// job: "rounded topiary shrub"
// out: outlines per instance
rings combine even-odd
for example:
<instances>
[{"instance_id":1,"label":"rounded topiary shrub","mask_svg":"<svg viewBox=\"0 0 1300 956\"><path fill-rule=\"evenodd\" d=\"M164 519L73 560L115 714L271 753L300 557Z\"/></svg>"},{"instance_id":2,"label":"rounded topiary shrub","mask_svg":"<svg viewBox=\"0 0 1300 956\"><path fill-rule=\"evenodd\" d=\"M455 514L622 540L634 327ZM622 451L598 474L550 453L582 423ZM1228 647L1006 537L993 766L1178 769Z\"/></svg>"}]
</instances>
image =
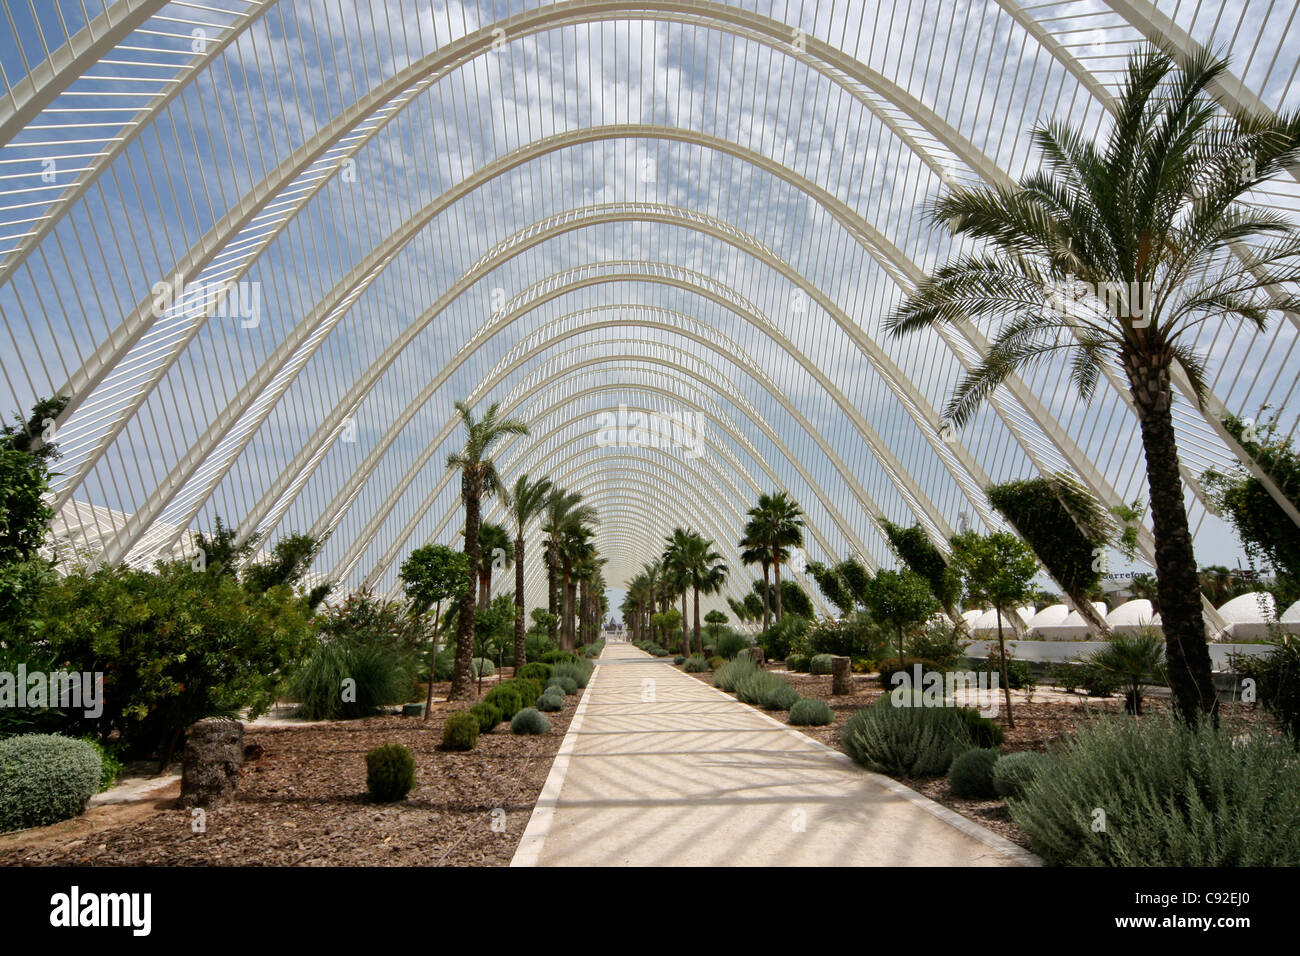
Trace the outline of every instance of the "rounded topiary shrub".
<instances>
[{"instance_id":1,"label":"rounded topiary shrub","mask_svg":"<svg viewBox=\"0 0 1300 956\"><path fill-rule=\"evenodd\" d=\"M810 660L807 656L796 654L791 654L786 659L786 668L791 671L802 673L808 672L810 667Z\"/></svg>"},{"instance_id":2,"label":"rounded topiary shrub","mask_svg":"<svg viewBox=\"0 0 1300 956\"><path fill-rule=\"evenodd\" d=\"M811 658L808 665L808 669L811 674L818 675L828 675L832 673L833 666L832 661L832 655L828 654L817 654Z\"/></svg>"},{"instance_id":3,"label":"rounded topiary shrub","mask_svg":"<svg viewBox=\"0 0 1300 956\"><path fill-rule=\"evenodd\" d=\"M921 694L913 695L909 706L896 706L892 694L885 694L874 704L858 711L846 722L841 736L842 746L852 759L872 770L896 776L921 776L945 774L955 757L973 746L965 721L952 707L923 706Z\"/></svg>"},{"instance_id":4,"label":"rounded topiary shrub","mask_svg":"<svg viewBox=\"0 0 1300 956\"><path fill-rule=\"evenodd\" d=\"M484 696L483 700L495 706L501 713L503 719L510 719L525 705L518 690L512 683L499 685L491 690Z\"/></svg>"},{"instance_id":5,"label":"rounded topiary shrub","mask_svg":"<svg viewBox=\"0 0 1300 956\"><path fill-rule=\"evenodd\" d=\"M521 700L525 704L545 692L544 683L534 678L517 678L506 683L517 691Z\"/></svg>"},{"instance_id":6,"label":"rounded topiary shrub","mask_svg":"<svg viewBox=\"0 0 1300 956\"><path fill-rule=\"evenodd\" d=\"M565 695L572 695L577 694L579 688L577 683L572 677L558 675L551 678L548 688L559 688L561 693Z\"/></svg>"},{"instance_id":7,"label":"rounded topiary shrub","mask_svg":"<svg viewBox=\"0 0 1300 956\"><path fill-rule=\"evenodd\" d=\"M23 735L0 741L0 832L46 825L77 816L84 811L87 801L99 790L103 768L99 752L87 742L57 735Z\"/></svg>"},{"instance_id":8,"label":"rounded topiary shrub","mask_svg":"<svg viewBox=\"0 0 1300 956\"><path fill-rule=\"evenodd\" d=\"M992 798L996 796L993 780L994 767L1001 756L1000 751L991 749L974 749L958 755L953 761L948 773L948 780L951 792L955 796L965 798Z\"/></svg>"},{"instance_id":9,"label":"rounded topiary shrub","mask_svg":"<svg viewBox=\"0 0 1300 956\"><path fill-rule=\"evenodd\" d=\"M1001 797L1020 799L1028 786L1051 759L1045 754L1033 751L1022 751L1006 755L994 769L991 781L997 795Z\"/></svg>"},{"instance_id":10,"label":"rounded topiary shrub","mask_svg":"<svg viewBox=\"0 0 1300 956\"><path fill-rule=\"evenodd\" d=\"M450 750L472 750L476 745L479 732L479 718L468 711L462 711L450 715L444 725L442 743L444 748Z\"/></svg>"},{"instance_id":11,"label":"rounded topiary shrub","mask_svg":"<svg viewBox=\"0 0 1300 956\"><path fill-rule=\"evenodd\" d=\"M788 710L800 699L798 691L791 685L783 683L779 686L775 686L761 696L760 704L767 710Z\"/></svg>"},{"instance_id":12,"label":"rounded topiary shrub","mask_svg":"<svg viewBox=\"0 0 1300 956\"><path fill-rule=\"evenodd\" d=\"M475 717L480 733L487 733L493 730L503 719L502 711L494 704L487 701L480 701L471 707L467 712Z\"/></svg>"},{"instance_id":13,"label":"rounded topiary shrub","mask_svg":"<svg viewBox=\"0 0 1300 956\"><path fill-rule=\"evenodd\" d=\"M481 677L494 676L496 672L495 664L490 660L485 658L472 658L472 673L475 678Z\"/></svg>"},{"instance_id":14,"label":"rounded topiary shrub","mask_svg":"<svg viewBox=\"0 0 1300 956\"><path fill-rule=\"evenodd\" d=\"M553 669L551 665L543 662L530 662L519 668L515 675L516 678L525 678L537 680L544 684L552 677Z\"/></svg>"},{"instance_id":15,"label":"rounded topiary shrub","mask_svg":"<svg viewBox=\"0 0 1300 956\"><path fill-rule=\"evenodd\" d=\"M374 748L366 755L367 775L367 792L370 799L376 802L390 802L403 799L415 784L415 761L410 749L394 742Z\"/></svg>"},{"instance_id":16,"label":"rounded topiary shrub","mask_svg":"<svg viewBox=\"0 0 1300 956\"><path fill-rule=\"evenodd\" d=\"M828 704L818 698L801 698L790 707L789 721L792 725L801 726L822 726L832 724L834 717L833 712Z\"/></svg>"},{"instance_id":17,"label":"rounded topiary shrub","mask_svg":"<svg viewBox=\"0 0 1300 956\"><path fill-rule=\"evenodd\" d=\"M560 694L551 692L555 689L551 688L537 699L535 706L538 711L551 712L562 710L564 705L564 697Z\"/></svg>"},{"instance_id":18,"label":"rounded topiary shrub","mask_svg":"<svg viewBox=\"0 0 1300 956\"><path fill-rule=\"evenodd\" d=\"M511 722L511 731L515 734L544 734L549 732L551 728L549 722L545 716L535 708L524 708L515 715Z\"/></svg>"},{"instance_id":19,"label":"rounded topiary shrub","mask_svg":"<svg viewBox=\"0 0 1300 956\"><path fill-rule=\"evenodd\" d=\"M683 665L686 660L685 656L680 654L675 656L673 661L674 665L679 666Z\"/></svg>"},{"instance_id":20,"label":"rounded topiary shrub","mask_svg":"<svg viewBox=\"0 0 1300 956\"><path fill-rule=\"evenodd\" d=\"M565 651L557 650L553 650L545 653L540 658L541 662L547 663L553 665L561 663L569 663L577 660L576 655Z\"/></svg>"}]
</instances>

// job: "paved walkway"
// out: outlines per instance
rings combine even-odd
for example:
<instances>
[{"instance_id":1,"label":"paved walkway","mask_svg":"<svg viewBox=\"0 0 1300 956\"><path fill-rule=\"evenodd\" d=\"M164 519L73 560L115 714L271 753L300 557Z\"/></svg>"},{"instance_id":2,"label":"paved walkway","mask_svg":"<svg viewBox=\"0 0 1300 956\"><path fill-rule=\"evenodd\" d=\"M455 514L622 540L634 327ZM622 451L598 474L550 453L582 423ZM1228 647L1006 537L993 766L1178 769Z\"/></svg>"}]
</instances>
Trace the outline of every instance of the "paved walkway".
<instances>
[{"instance_id":1,"label":"paved walkway","mask_svg":"<svg viewBox=\"0 0 1300 956\"><path fill-rule=\"evenodd\" d=\"M628 644L608 644L576 713L511 865L532 865L755 865L1021 865L1037 861L1013 844L887 778L866 772L838 753Z\"/></svg>"}]
</instances>

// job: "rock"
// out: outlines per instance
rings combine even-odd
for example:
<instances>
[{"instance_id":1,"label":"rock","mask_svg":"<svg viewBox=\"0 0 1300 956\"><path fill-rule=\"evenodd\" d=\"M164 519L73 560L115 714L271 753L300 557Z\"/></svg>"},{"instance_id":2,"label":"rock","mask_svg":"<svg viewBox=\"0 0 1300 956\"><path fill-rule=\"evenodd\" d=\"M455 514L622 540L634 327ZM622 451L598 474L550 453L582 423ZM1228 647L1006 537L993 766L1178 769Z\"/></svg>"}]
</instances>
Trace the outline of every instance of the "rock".
<instances>
[{"instance_id":1,"label":"rock","mask_svg":"<svg viewBox=\"0 0 1300 956\"><path fill-rule=\"evenodd\" d=\"M832 695L847 695L852 693L851 664L850 656L832 656Z\"/></svg>"},{"instance_id":2,"label":"rock","mask_svg":"<svg viewBox=\"0 0 1300 956\"><path fill-rule=\"evenodd\" d=\"M745 653L757 664L761 666L765 663L764 650L760 647L754 646L745 649Z\"/></svg>"},{"instance_id":3,"label":"rock","mask_svg":"<svg viewBox=\"0 0 1300 956\"><path fill-rule=\"evenodd\" d=\"M189 728L182 764L181 802L184 807L213 807L234 801L244 755L242 722L225 718L207 718L197 722Z\"/></svg>"}]
</instances>

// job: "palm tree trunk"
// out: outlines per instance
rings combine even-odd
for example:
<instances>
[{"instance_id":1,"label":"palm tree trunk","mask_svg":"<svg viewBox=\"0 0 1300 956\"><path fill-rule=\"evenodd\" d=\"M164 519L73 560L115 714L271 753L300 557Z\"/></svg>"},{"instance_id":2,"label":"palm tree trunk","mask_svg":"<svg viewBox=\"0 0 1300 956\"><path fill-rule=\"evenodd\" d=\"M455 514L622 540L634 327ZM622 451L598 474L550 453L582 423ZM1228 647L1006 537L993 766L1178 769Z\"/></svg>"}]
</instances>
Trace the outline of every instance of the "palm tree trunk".
<instances>
[{"instance_id":1,"label":"palm tree trunk","mask_svg":"<svg viewBox=\"0 0 1300 956\"><path fill-rule=\"evenodd\" d=\"M1188 525L1175 431L1171 414L1172 396L1168 366L1161 368L1134 364L1127 370L1139 419L1147 467L1151 517L1156 548L1156 573L1163 632L1165 636L1168 677L1176 706L1183 720L1191 722L1204 713L1217 722L1218 706L1205 632L1195 555Z\"/></svg>"},{"instance_id":2,"label":"palm tree trunk","mask_svg":"<svg viewBox=\"0 0 1300 956\"><path fill-rule=\"evenodd\" d=\"M488 606L491 587L491 578L492 574L490 570L479 572L478 607L481 610L485 610Z\"/></svg>"},{"instance_id":3,"label":"palm tree trunk","mask_svg":"<svg viewBox=\"0 0 1300 956\"><path fill-rule=\"evenodd\" d=\"M764 601L763 624L764 630L770 629L771 623L770 563L764 561L763 565L764 585Z\"/></svg>"},{"instance_id":4,"label":"palm tree trunk","mask_svg":"<svg viewBox=\"0 0 1300 956\"><path fill-rule=\"evenodd\" d=\"M783 617L782 600L781 575L781 561L777 559L774 563L775 610L775 620L779 624Z\"/></svg>"},{"instance_id":5,"label":"palm tree trunk","mask_svg":"<svg viewBox=\"0 0 1300 956\"><path fill-rule=\"evenodd\" d=\"M698 585L694 589L694 613L693 628L696 650L699 655L703 656L703 646L701 634L700 619L700 593Z\"/></svg>"},{"instance_id":6,"label":"palm tree trunk","mask_svg":"<svg viewBox=\"0 0 1300 956\"><path fill-rule=\"evenodd\" d=\"M548 545L547 556L548 580L548 611L551 616L551 620L548 626L548 637L553 645L557 640L557 626L560 616L558 586L558 547L552 539Z\"/></svg>"},{"instance_id":7,"label":"palm tree trunk","mask_svg":"<svg viewBox=\"0 0 1300 956\"><path fill-rule=\"evenodd\" d=\"M515 672L526 663L525 610L524 539L522 535L516 538L515 547L515 601L516 609L515 632Z\"/></svg>"},{"instance_id":8,"label":"palm tree trunk","mask_svg":"<svg viewBox=\"0 0 1300 956\"><path fill-rule=\"evenodd\" d=\"M573 651L572 630L573 600L570 580L571 570L567 561L562 560L562 610L560 626L560 646L562 650Z\"/></svg>"},{"instance_id":9,"label":"palm tree trunk","mask_svg":"<svg viewBox=\"0 0 1300 956\"><path fill-rule=\"evenodd\" d=\"M449 699L467 699L473 696L472 661L475 617L475 597L473 588L466 588L460 599L457 642L452 684L449 693ZM479 539L480 517L480 488L469 472L462 472L462 494L466 512L465 545L469 566L474 569L479 566L480 552Z\"/></svg>"},{"instance_id":10,"label":"palm tree trunk","mask_svg":"<svg viewBox=\"0 0 1300 956\"><path fill-rule=\"evenodd\" d=\"M580 631L579 636L581 643L585 644L590 642L590 597L588 581L584 577L579 584Z\"/></svg>"},{"instance_id":11,"label":"palm tree trunk","mask_svg":"<svg viewBox=\"0 0 1300 956\"><path fill-rule=\"evenodd\" d=\"M682 652L683 656L689 656L690 652L690 639L688 631L687 612L687 594L684 589L681 596L682 608L682 631L681 635L682 639Z\"/></svg>"}]
</instances>

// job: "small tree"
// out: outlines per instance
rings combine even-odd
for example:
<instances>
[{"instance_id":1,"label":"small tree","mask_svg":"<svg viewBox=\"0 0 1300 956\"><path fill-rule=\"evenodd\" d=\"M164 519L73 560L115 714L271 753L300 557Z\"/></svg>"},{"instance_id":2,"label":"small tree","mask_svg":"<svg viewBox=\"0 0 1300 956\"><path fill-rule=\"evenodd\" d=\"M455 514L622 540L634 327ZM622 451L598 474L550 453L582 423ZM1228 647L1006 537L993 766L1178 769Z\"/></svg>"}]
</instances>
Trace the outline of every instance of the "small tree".
<instances>
[{"instance_id":1,"label":"small tree","mask_svg":"<svg viewBox=\"0 0 1300 956\"><path fill-rule=\"evenodd\" d=\"M904 653L904 636L925 622L940 606L927 580L911 570L896 571L888 570L879 572L866 588L867 605L878 624L895 630L898 647L899 667L903 667Z\"/></svg>"},{"instance_id":2,"label":"small tree","mask_svg":"<svg viewBox=\"0 0 1300 956\"><path fill-rule=\"evenodd\" d=\"M884 517L877 519L888 540L891 548L905 567L923 577L928 583L934 596L954 624L965 627L956 610L956 603L960 595L960 582L945 558L919 524L908 527L897 526Z\"/></svg>"},{"instance_id":3,"label":"small tree","mask_svg":"<svg viewBox=\"0 0 1300 956\"><path fill-rule=\"evenodd\" d=\"M1007 612L1015 613L1015 609L1032 597L1036 590L1033 582L1039 570L1038 562L1032 550L1021 539L1007 532L995 532L984 536L971 531L953 536L953 567L959 573L967 603L991 605L996 610L1002 683L1007 710L1008 726L1014 727L1006 653L1002 621Z\"/></svg>"},{"instance_id":4,"label":"small tree","mask_svg":"<svg viewBox=\"0 0 1300 956\"><path fill-rule=\"evenodd\" d=\"M413 614L422 614L434 607L433 647L431 655L425 717L427 721L432 705L434 680L439 643L439 628L443 601L461 599L471 586L471 573L468 556L445 545L427 545L414 550L402 564L399 574L406 596L411 602Z\"/></svg>"},{"instance_id":5,"label":"small tree","mask_svg":"<svg viewBox=\"0 0 1300 956\"><path fill-rule=\"evenodd\" d=\"M714 609L705 614L704 619L706 626L706 630L711 641L715 640L720 633L723 626L727 624L729 619L725 613L718 609Z\"/></svg>"}]
</instances>

